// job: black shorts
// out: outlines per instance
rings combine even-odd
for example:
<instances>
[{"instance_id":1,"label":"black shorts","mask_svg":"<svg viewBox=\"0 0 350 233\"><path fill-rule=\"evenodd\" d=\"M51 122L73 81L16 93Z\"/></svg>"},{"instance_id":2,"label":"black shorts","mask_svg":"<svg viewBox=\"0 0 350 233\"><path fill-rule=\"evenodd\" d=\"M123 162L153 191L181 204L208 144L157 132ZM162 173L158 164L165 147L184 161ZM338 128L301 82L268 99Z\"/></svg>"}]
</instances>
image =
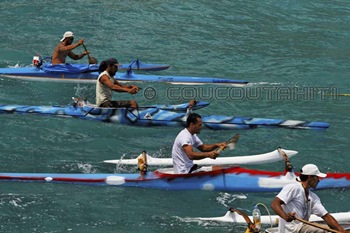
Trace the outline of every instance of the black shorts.
<instances>
[{"instance_id":1,"label":"black shorts","mask_svg":"<svg viewBox=\"0 0 350 233\"><path fill-rule=\"evenodd\" d=\"M123 107L127 107L127 108L131 106L131 101L127 100L122 100L118 101L107 101L99 105L98 107L105 108L112 108Z\"/></svg>"},{"instance_id":2,"label":"black shorts","mask_svg":"<svg viewBox=\"0 0 350 233\"><path fill-rule=\"evenodd\" d=\"M199 166L196 164L194 164L191 168L189 172L187 173L191 173L201 168L201 166Z\"/></svg>"}]
</instances>

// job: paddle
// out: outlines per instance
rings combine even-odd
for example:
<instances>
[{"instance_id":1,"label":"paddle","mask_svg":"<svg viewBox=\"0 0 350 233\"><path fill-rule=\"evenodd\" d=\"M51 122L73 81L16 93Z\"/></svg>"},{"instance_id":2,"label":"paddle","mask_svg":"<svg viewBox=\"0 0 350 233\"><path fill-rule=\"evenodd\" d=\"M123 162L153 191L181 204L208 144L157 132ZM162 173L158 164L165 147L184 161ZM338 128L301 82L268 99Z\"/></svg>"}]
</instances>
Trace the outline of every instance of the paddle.
<instances>
[{"instance_id":1,"label":"paddle","mask_svg":"<svg viewBox=\"0 0 350 233\"><path fill-rule=\"evenodd\" d=\"M240 134L237 134L233 136L233 137L226 141L226 146L230 148L228 149L233 149L235 148L235 144L236 144L240 136ZM226 147L222 146L215 152L220 153L224 150L224 148Z\"/></svg>"},{"instance_id":2,"label":"paddle","mask_svg":"<svg viewBox=\"0 0 350 233\"><path fill-rule=\"evenodd\" d=\"M85 45L86 44L82 44L84 48L84 49L88 56L89 64L97 64L98 62L96 58L90 56L90 54L89 54Z\"/></svg>"},{"instance_id":3,"label":"paddle","mask_svg":"<svg viewBox=\"0 0 350 233\"><path fill-rule=\"evenodd\" d=\"M310 222L300 218L299 217L295 217L295 219L306 224L319 228L325 230L329 232L340 233L340 231L334 230L319 224Z\"/></svg>"},{"instance_id":4,"label":"paddle","mask_svg":"<svg viewBox=\"0 0 350 233\"><path fill-rule=\"evenodd\" d=\"M350 94L326 94L326 96L348 96L349 98Z\"/></svg>"},{"instance_id":5,"label":"paddle","mask_svg":"<svg viewBox=\"0 0 350 233\"><path fill-rule=\"evenodd\" d=\"M282 156L285 161L285 170L289 172L291 172L293 170L293 166L290 161L287 155L281 148L282 147L278 147L277 149L278 151Z\"/></svg>"}]
</instances>

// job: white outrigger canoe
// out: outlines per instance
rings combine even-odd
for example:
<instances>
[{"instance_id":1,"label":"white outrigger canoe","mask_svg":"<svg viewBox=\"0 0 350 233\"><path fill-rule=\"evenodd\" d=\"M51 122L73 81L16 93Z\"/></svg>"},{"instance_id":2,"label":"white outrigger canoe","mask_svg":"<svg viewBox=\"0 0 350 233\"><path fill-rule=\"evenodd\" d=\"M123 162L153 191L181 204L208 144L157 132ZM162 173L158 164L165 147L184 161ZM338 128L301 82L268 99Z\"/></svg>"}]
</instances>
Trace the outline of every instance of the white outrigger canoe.
<instances>
[{"instance_id":1,"label":"white outrigger canoe","mask_svg":"<svg viewBox=\"0 0 350 233\"><path fill-rule=\"evenodd\" d=\"M242 216L235 212L227 211L225 215L220 217L201 217L189 218L185 218L185 220L192 221L200 220L201 221L214 221L218 222L237 223L246 223L246 221L243 216ZM273 225L273 226L278 225L279 219L278 221L279 217L278 215L262 215L261 218L261 222L262 224L266 224ZM337 213L331 213L331 214L338 222L342 222L342 223L350 221L350 212L341 212ZM310 219L308 220L311 222L321 222L324 220L323 219L315 215L311 215ZM253 219L252 216L249 216L250 219Z\"/></svg>"},{"instance_id":2,"label":"white outrigger canoe","mask_svg":"<svg viewBox=\"0 0 350 233\"><path fill-rule=\"evenodd\" d=\"M201 166L216 165L249 165L270 163L283 160L283 158L278 151L279 150L275 150L270 152L261 154L253 155L242 156L226 157L219 157L214 160L209 158L198 160L195 163ZM157 158L147 155L147 166L172 166L173 164L172 158ZM133 159L127 159L107 160L102 161L106 163L125 165L138 165L138 159L142 154L137 158ZM286 153L289 158L297 154L298 152L294 150L289 150L281 149Z\"/></svg>"}]
</instances>

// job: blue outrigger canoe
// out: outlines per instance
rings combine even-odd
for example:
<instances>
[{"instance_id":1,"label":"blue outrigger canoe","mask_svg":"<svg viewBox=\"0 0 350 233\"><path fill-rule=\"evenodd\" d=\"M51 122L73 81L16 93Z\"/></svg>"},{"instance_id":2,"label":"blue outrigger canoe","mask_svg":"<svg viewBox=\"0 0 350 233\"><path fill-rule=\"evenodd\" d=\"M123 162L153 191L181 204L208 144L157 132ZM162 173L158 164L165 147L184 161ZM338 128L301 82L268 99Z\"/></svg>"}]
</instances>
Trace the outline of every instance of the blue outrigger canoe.
<instances>
[{"instance_id":1,"label":"blue outrigger canoe","mask_svg":"<svg viewBox=\"0 0 350 233\"><path fill-rule=\"evenodd\" d=\"M83 100L79 100L72 105L62 106L37 106L15 105L0 105L0 113L34 114L58 116L61 117L72 117L81 119L101 121L103 122L120 123L125 125L142 126L171 126L184 127L186 124L188 103L176 105L158 105L139 107L139 109L119 108L99 108ZM202 116L203 125L208 129L217 130L248 129L252 129L260 127L279 127L293 129L327 129L331 124L324 122L310 122L294 120L289 120L261 118L224 116L220 115L209 115L207 116ZM201 101L192 109L195 110L206 106L210 103Z\"/></svg>"},{"instance_id":2,"label":"blue outrigger canoe","mask_svg":"<svg viewBox=\"0 0 350 233\"><path fill-rule=\"evenodd\" d=\"M230 167L206 172L202 172L187 174L173 174L160 169L153 172L149 172L145 175L136 174L72 174L38 173L0 173L0 181L19 181L34 182L32 181L51 183L65 183L85 185L131 187L172 190L211 190L231 192L279 192L283 186L290 183L295 183L297 175L293 172L275 172L246 169L241 167ZM350 188L350 173L328 173L326 178L322 178L316 189Z\"/></svg>"},{"instance_id":3,"label":"blue outrigger canoe","mask_svg":"<svg viewBox=\"0 0 350 233\"><path fill-rule=\"evenodd\" d=\"M0 75L11 78L15 78L38 81L38 80L49 81L74 82L82 82L84 83L95 82L99 74L98 72L98 64L91 65L89 64L69 64L51 65L51 63L43 63L42 65L36 66L20 67L0 68ZM161 64L146 64L134 61L130 65L126 64L122 65L121 69L126 69L127 73L122 73L118 72L115 77L118 81L125 82L157 82L175 84L199 85L204 84L223 84L233 86L244 86L249 82L242 80L238 80L218 78L183 76L168 76L136 74L132 70L154 71L167 69L170 66Z\"/></svg>"}]
</instances>

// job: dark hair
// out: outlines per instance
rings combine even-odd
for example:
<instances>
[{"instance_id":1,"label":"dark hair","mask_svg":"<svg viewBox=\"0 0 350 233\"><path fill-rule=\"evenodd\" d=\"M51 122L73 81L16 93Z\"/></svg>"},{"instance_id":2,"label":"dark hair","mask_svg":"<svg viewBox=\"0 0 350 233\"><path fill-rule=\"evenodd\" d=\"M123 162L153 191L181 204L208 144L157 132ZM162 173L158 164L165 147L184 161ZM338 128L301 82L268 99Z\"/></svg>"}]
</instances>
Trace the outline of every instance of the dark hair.
<instances>
[{"instance_id":1,"label":"dark hair","mask_svg":"<svg viewBox=\"0 0 350 233\"><path fill-rule=\"evenodd\" d=\"M106 70L108 66L113 65L119 64L118 60L114 58L109 58L109 59L102 61L99 66L99 73L101 73Z\"/></svg>"},{"instance_id":2,"label":"dark hair","mask_svg":"<svg viewBox=\"0 0 350 233\"><path fill-rule=\"evenodd\" d=\"M299 177L300 181L306 181L308 179L309 175L305 175L301 174L300 175Z\"/></svg>"},{"instance_id":3,"label":"dark hair","mask_svg":"<svg viewBox=\"0 0 350 233\"><path fill-rule=\"evenodd\" d=\"M198 114L196 113L191 113L187 118L186 124L187 122L187 127L189 127L191 123L195 123L193 124L197 123L197 119L202 117Z\"/></svg>"},{"instance_id":4,"label":"dark hair","mask_svg":"<svg viewBox=\"0 0 350 233\"><path fill-rule=\"evenodd\" d=\"M300 169L300 176L299 174L300 181L305 181L311 176L309 175L301 174L304 172L302 171L304 170Z\"/></svg>"},{"instance_id":5,"label":"dark hair","mask_svg":"<svg viewBox=\"0 0 350 233\"><path fill-rule=\"evenodd\" d=\"M99 73L101 73L107 69L108 65L106 60L105 60L101 62L99 66L99 70L98 68Z\"/></svg>"}]
</instances>

